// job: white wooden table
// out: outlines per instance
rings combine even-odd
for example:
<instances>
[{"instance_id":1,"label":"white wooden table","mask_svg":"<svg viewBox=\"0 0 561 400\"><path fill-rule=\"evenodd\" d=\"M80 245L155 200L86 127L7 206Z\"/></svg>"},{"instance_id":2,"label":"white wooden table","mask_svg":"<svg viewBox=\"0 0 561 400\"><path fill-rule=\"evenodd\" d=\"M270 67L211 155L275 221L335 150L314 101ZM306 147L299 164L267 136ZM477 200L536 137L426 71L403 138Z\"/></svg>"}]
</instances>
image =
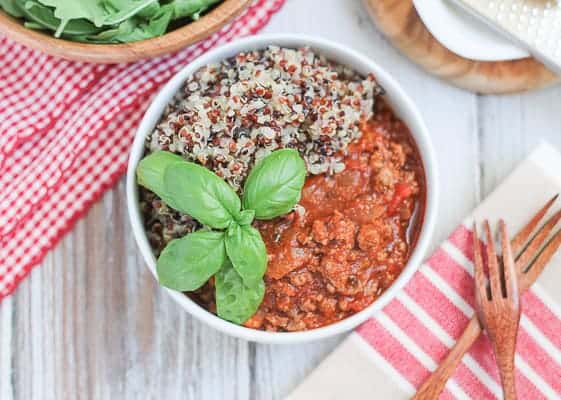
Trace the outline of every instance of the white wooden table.
<instances>
[{"instance_id":1,"label":"white wooden table","mask_svg":"<svg viewBox=\"0 0 561 400\"><path fill-rule=\"evenodd\" d=\"M282 399L340 341L341 337L311 344L287 347L258 345L230 338L194 320L162 293L143 264L132 237L126 214L124 186L123 181L104 197L17 290L15 294L0 304L0 400L56 399ZM478 96L454 88L427 75L397 53L376 30L359 0L289 0L266 28L264 32L296 32L321 36L345 43L373 58L399 80L420 108L426 119L440 160L441 203L438 226L433 242L433 249L475 205L541 140L546 140L561 148L561 87L509 97Z\"/></svg>"}]
</instances>

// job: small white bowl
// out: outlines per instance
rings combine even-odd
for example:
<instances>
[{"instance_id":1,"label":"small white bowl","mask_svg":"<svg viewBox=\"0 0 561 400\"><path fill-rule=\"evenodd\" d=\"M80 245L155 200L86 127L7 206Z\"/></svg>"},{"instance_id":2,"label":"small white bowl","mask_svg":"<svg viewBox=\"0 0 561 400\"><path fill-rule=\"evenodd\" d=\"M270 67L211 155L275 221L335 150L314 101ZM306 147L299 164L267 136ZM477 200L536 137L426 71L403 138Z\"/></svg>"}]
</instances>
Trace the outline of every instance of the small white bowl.
<instances>
[{"instance_id":1,"label":"small white bowl","mask_svg":"<svg viewBox=\"0 0 561 400\"><path fill-rule=\"evenodd\" d=\"M386 96L396 113L409 127L420 151L426 175L426 199L424 219L417 244L405 268L395 282L374 302L364 310L339 322L317 329L299 332L281 333L256 330L233 324L222 319L202 308L181 292L165 289L177 303L194 316L226 334L251 341L274 344L293 344L325 338L351 330L383 308L411 278L421 263L429 245L436 219L438 185L437 178L437 162L428 131L418 110L400 86L391 76L375 63L366 57L344 46L323 39L298 35L276 34L249 37L210 51L183 68L163 88L153 101L146 113L139 127L132 147L127 174L127 205L134 235L143 256L149 268L156 278L156 261L145 232L142 216L139 209L138 194L135 172L137 165L143 156L145 139L160 119L165 107L180 89L187 78L202 66L223 60L244 51L266 48L269 44L293 48L307 46L335 61L352 67L361 74L374 73L378 81L386 91Z\"/></svg>"}]
</instances>

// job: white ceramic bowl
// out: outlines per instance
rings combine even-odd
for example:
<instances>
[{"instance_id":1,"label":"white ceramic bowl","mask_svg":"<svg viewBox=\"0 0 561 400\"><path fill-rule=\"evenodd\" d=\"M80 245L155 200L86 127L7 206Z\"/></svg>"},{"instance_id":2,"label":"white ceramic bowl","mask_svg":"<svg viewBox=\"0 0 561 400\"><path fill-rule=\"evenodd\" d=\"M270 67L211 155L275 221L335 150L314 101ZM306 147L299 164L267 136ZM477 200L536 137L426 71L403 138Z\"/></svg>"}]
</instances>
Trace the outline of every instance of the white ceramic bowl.
<instances>
[{"instance_id":1,"label":"white ceramic bowl","mask_svg":"<svg viewBox=\"0 0 561 400\"><path fill-rule=\"evenodd\" d=\"M202 66L225 59L243 51L264 48L271 44L287 47L309 46L333 60L351 67L363 74L373 72L379 82L387 92L387 97L394 110L410 129L420 151L426 174L427 193L425 214L418 242L408 263L396 281L372 304L362 311L341 321L325 327L302 332L280 333L260 331L233 324L222 319L202 308L182 293L165 289L180 306L197 318L226 334L251 341L275 344L291 344L326 338L352 329L383 308L410 279L423 260L435 225L437 205L437 162L425 123L414 104L395 80L378 65L366 57L344 46L323 39L296 35L263 35L246 38L210 51L185 67L167 83L153 101L139 127L133 144L128 167L127 180L127 201L130 218L134 235L143 256L152 273L156 276L156 261L146 236L138 203L138 195L135 172L138 163L143 155L145 138L153 129L159 120L166 105L180 89L189 76Z\"/></svg>"}]
</instances>

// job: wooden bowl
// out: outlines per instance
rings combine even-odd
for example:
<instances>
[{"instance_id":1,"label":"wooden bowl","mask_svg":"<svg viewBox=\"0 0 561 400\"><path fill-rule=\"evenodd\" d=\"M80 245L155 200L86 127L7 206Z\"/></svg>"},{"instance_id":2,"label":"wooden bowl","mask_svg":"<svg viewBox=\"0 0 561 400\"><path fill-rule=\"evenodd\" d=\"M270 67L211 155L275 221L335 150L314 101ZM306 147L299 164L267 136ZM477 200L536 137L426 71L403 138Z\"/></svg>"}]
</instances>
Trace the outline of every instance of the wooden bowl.
<instances>
[{"instance_id":1,"label":"wooden bowl","mask_svg":"<svg viewBox=\"0 0 561 400\"><path fill-rule=\"evenodd\" d=\"M0 31L12 39L24 45L44 52L51 55L71 60L99 63L110 63L131 62L154 57L174 52L209 36L217 31L241 13L249 4L252 0L225 0L198 20L156 38L124 44L91 44L75 42L56 38L46 33L25 28L20 20L12 17L0 10Z\"/></svg>"}]
</instances>

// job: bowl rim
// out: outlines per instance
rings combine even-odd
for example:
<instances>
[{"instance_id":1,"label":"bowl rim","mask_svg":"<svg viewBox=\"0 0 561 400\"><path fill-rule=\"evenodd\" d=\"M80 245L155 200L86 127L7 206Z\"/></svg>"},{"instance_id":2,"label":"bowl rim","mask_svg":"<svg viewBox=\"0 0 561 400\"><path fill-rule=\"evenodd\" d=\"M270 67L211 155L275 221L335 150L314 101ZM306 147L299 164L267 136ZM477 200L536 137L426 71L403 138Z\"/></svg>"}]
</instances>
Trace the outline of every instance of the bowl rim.
<instances>
[{"instance_id":1,"label":"bowl rim","mask_svg":"<svg viewBox=\"0 0 561 400\"><path fill-rule=\"evenodd\" d=\"M172 53L197 42L212 35L243 12L250 5L252 0L225 0L198 19L158 37L129 43L115 44L100 44L76 42L51 36L43 32L34 30L24 27L20 20L0 9L0 31L15 41L29 47L47 54L69 60L90 62L104 64L128 62L132 62Z\"/></svg>"},{"instance_id":2,"label":"bowl rim","mask_svg":"<svg viewBox=\"0 0 561 400\"><path fill-rule=\"evenodd\" d=\"M413 102L397 82L375 62L344 45L321 38L311 36L294 34L265 34L241 39L210 51L184 67L162 88L149 107L136 133L129 160L126 181L127 205L134 236L148 267L157 279L155 268L156 260L147 239L139 210L137 186L135 175L136 167L143 155L145 139L160 118L164 107L191 74L202 66L229 57L241 51L264 48L271 44L289 47L308 46L336 61L346 59L345 63L356 70L365 69L374 73L378 81L385 89L387 97L394 110L399 103L400 112L407 114L407 122L422 159L425 173L426 189L426 197L424 218L415 248L401 274L383 294L365 309L336 323L312 330L295 332L267 332L245 327L228 322L205 310L183 293L163 288L186 310L195 317L216 329L229 335L250 341L272 344L291 344L307 342L322 339L351 330L379 311L390 302L411 278L421 264L429 246L436 222L438 202L438 184L437 161L427 128L420 113Z\"/></svg>"}]
</instances>

